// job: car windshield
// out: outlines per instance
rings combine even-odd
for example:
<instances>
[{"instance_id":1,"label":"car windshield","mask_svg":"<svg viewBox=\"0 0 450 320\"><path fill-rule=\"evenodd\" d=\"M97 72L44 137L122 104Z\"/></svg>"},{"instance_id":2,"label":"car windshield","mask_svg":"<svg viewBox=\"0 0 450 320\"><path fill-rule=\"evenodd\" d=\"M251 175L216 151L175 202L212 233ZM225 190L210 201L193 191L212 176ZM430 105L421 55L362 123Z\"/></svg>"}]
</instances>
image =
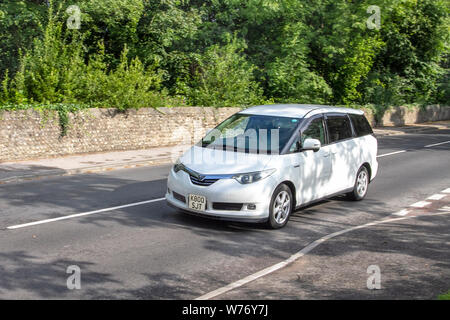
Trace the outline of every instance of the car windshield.
<instances>
[{"instance_id":1,"label":"car windshield","mask_svg":"<svg viewBox=\"0 0 450 320\"><path fill-rule=\"evenodd\" d=\"M288 142L294 131L302 120L297 118L242 114L235 114L220 124L206 135L200 143L202 147L209 148L255 153L275 154L279 154Z\"/></svg>"}]
</instances>

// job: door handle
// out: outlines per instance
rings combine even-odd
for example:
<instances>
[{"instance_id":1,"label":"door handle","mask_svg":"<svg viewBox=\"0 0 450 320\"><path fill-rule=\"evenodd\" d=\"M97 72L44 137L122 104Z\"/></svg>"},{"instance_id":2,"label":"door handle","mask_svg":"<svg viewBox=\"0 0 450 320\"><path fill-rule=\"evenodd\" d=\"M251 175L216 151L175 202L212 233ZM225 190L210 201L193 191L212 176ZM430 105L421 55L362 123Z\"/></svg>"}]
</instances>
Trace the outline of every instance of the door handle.
<instances>
[{"instance_id":1,"label":"door handle","mask_svg":"<svg viewBox=\"0 0 450 320\"><path fill-rule=\"evenodd\" d=\"M294 167L295 168L299 168L300 166L300 164L294 164L293 168Z\"/></svg>"},{"instance_id":2,"label":"door handle","mask_svg":"<svg viewBox=\"0 0 450 320\"><path fill-rule=\"evenodd\" d=\"M329 157L330 155L330 153L328 152L326 153L325 154L324 152L323 157Z\"/></svg>"}]
</instances>

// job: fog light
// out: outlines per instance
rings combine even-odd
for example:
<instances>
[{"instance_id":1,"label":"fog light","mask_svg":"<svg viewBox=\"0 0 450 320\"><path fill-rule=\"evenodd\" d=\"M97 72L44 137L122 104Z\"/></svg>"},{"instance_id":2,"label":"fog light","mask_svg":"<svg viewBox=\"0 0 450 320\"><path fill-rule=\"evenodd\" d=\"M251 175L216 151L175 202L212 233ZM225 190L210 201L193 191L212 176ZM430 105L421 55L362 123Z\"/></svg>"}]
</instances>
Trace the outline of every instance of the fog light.
<instances>
[{"instance_id":1,"label":"fog light","mask_svg":"<svg viewBox=\"0 0 450 320\"><path fill-rule=\"evenodd\" d=\"M247 204L247 209L250 210L255 210L256 209L256 205L254 204Z\"/></svg>"}]
</instances>

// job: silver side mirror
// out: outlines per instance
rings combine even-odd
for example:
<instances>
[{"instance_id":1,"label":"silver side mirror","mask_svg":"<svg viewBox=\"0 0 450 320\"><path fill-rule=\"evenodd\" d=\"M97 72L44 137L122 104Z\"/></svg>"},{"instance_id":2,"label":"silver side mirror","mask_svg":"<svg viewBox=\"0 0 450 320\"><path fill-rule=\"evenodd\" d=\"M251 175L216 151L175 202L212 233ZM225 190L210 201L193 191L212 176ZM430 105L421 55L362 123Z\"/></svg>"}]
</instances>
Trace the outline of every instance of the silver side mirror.
<instances>
[{"instance_id":1,"label":"silver side mirror","mask_svg":"<svg viewBox=\"0 0 450 320\"><path fill-rule=\"evenodd\" d=\"M301 151L311 150L315 152L319 151L321 147L321 142L318 140L309 138L304 141Z\"/></svg>"}]
</instances>

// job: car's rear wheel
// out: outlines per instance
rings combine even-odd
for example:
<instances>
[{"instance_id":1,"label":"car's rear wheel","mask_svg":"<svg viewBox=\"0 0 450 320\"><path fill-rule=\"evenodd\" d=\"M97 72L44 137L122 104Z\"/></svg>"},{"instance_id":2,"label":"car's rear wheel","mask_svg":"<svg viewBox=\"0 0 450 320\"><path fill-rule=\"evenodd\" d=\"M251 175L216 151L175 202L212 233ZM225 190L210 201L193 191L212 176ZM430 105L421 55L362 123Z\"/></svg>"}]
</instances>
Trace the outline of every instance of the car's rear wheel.
<instances>
[{"instance_id":1,"label":"car's rear wheel","mask_svg":"<svg viewBox=\"0 0 450 320\"><path fill-rule=\"evenodd\" d=\"M370 179L368 171L366 167L362 166L358 171L356 178L354 187L353 191L347 194L347 195L351 200L358 201L364 199L367 193L368 189L369 181Z\"/></svg>"},{"instance_id":2,"label":"car's rear wheel","mask_svg":"<svg viewBox=\"0 0 450 320\"><path fill-rule=\"evenodd\" d=\"M282 184L276 188L272 196L270 204L270 210L269 215L268 224L270 228L276 229L284 227L287 223L293 209L293 198L292 193L289 187L284 184Z\"/></svg>"}]
</instances>

